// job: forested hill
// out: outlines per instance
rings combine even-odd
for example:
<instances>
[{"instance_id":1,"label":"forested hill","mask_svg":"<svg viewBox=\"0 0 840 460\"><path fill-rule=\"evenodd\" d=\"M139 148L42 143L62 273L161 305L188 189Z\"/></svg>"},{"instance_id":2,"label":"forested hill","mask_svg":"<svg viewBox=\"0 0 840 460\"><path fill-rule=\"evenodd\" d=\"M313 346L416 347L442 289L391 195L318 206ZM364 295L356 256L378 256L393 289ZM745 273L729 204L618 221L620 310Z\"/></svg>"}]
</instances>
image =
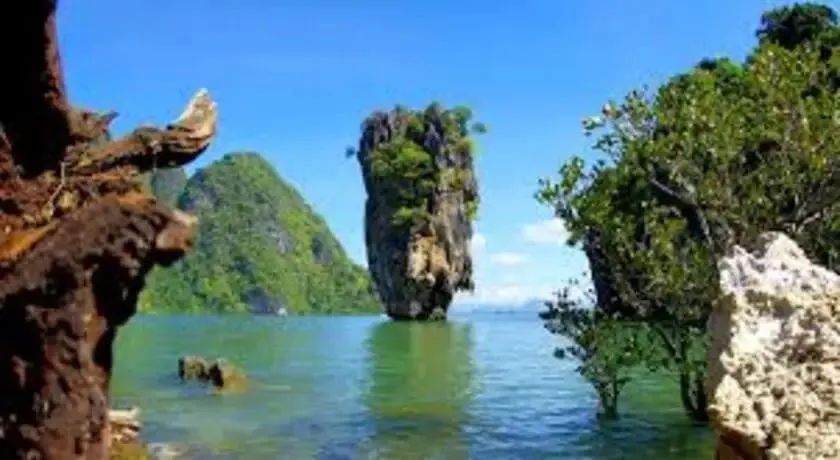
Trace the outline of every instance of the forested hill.
<instances>
[{"instance_id":1,"label":"forested hill","mask_svg":"<svg viewBox=\"0 0 840 460\"><path fill-rule=\"evenodd\" d=\"M285 307L291 313L348 313L380 310L367 271L350 259L323 219L308 205L297 191L282 179L268 162L256 153L227 154L220 160L197 172L184 183L185 174L178 170L160 170L147 181L153 192L163 201L176 203L178 207L200 218L200 229L195 249L172 267L155 269L140 299L140 309L146 311L196 312L243 312L270 313Z\"/></svg>"}]
</instances>

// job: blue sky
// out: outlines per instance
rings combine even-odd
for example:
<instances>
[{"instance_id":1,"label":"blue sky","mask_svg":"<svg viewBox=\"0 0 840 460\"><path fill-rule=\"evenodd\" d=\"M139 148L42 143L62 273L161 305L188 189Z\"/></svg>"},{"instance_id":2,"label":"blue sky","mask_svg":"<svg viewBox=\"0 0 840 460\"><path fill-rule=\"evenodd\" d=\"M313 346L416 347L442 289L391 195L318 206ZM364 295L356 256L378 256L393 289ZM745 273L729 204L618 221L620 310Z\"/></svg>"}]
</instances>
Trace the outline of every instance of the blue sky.
<instances>
[{"instance_id":1,"label":"blue sky","mask_svg":"<svg viewBox=\"0 0 840 460\"><path fill-rule=\"evenodd\" d=\"M472 300L505 305L548 293L587 268L581 253L562 245L563 226L532 198L538 178L553 174L567 155L585 152L588 143L581 133L580 119L597 112L602 103L644 83L653 84L709 55L741 58L752 45L761 11L786 2L759 0L617 0L598 2L573 2L557 0L481 1L289 0L153 0L112 2L79 0L60 2L60 38L70 94L75 103L95 109L114 109L121 113L114 125L118 133L145 122L163 123L175 117L192 92L206 86L219 103L220 127L217 142L190 169L203 166L231 151L253 150L263 153L329 223L352 257L364 261L363 224L364 191L356 162L344 158L345 146L356 144L361 120L374 109L389 108L397 102L419 107L432 100L469 106L492 130L482 138L478 170L483 200L475 241L478 290Z\"/></svg>"}]
</instances>

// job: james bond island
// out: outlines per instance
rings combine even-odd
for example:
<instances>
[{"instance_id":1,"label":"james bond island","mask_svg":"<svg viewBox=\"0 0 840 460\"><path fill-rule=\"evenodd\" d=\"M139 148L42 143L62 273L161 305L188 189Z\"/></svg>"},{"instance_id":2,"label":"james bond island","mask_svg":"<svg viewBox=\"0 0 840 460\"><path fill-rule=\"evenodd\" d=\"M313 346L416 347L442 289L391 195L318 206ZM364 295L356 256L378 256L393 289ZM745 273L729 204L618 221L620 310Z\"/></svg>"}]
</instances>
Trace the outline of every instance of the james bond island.
<instances>
[{"instance_id":1,"label":"james bond island","mask_svg":"<svg viewBox=\"0 0 840 460\"><path fill-rule=\"evenodd\" d=\"M423 110L416 111L399 106L388 112L376 111L364 121L358 148L347 153L356 156L361 167L368 197L365 208L365 234L369 269L387 314L392 318L417 320L444 319L456 291L473 289L473 268L469 245L473 233L472 224L478 210L479 196L474 164L475 145L473 136L486 131L484 124L472 122L472 112L466 107L445 108L434 103Z\"/></svg>"}]
</instances>

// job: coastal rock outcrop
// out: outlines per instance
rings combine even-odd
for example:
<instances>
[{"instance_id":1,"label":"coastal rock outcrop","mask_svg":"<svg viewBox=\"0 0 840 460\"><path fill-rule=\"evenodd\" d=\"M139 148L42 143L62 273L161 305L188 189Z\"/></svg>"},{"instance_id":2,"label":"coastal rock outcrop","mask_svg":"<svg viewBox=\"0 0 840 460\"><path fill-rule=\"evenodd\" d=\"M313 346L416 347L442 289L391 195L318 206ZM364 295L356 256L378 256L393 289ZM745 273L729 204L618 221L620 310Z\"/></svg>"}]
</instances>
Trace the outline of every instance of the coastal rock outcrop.
<instances>
[{"instance_id":1,"label":"coastal rock outcrop","mask_svg":"<svg viewBox=\"0 0 840 460\"><path fill-rule=\"evenodd\" d=\"M809 261L804 251L792 240L780 232L762 235L755 253L738 246L719 262L722 296L709 320L710 342L707 386L710 397L709 411L719 436L718 459L761 459L810 460L840 458L840 275Z\"/></svg>"},{"instance_id":2,"label":"coastal rock outcrop","mask_svg":"<svg viewBox=\"0 0 840 460\"><path fill-rule=\"evenodd\" d=\"M456 291L473 289L473 268L469 245L473 233L472 224L479 202L478 187L473 163L474 145L471 134L484 132L481 124L469 125L473 114L463 106L448 110L435 103L420 112L399 107L389 112L375 112L364 121L358 148L351 152L360 164L367 193L365 209L365 233L368 267L387 314L393 319L444 319Z\"/></svg>"},{"instance_id":3,"label":"coastal rock outcrop","mask_svg":"<svg viewBox=\"0 0 840 460\"><path fill-rule=\"evenodd\" d=\"M108 131L115 112L98 113L74 108L69 104L58 46L56 0L35 0L18 4L0 3L0 46L6 46L3 72L0 76L0 302L0 459L105 460L110 452L109 389L114 359L113 344L119 329L136 311L136 300L151 267L173 263L191 248L197 219L166 207L141 191L137 178L159 166L170 167L188 164L206 149L216 133L216 105L206 91L199 91L179 118L163 127L142 126L123 136L111 138Z\"/></svg>"}]
</instances>

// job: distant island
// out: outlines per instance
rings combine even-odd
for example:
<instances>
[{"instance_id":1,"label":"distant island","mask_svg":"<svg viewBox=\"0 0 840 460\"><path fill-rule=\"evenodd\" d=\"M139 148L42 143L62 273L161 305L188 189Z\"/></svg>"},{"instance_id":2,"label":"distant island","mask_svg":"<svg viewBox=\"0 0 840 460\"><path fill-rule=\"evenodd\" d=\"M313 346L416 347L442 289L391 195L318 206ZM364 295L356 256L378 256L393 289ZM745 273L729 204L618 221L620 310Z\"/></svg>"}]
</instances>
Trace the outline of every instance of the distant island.
<instances>
[{"instance_id":1,"label":"distant island","mask_svg":"<svg viewBox=\"0 0 840 460\"><path fill-rule=\"evenodd\" d=\"M270 164L256 152L229 154L189 177L179 168L158 170L145 178L145 183L158 199L199 217L199 233L195 249L172 267L155 269L150 275L138 302L140 311L151 312L198 313L319 314L379 312L381 308L366 270L350 259L323 219L310 207L296 190L281 178Z\"/></svg>"}]
</instances>

